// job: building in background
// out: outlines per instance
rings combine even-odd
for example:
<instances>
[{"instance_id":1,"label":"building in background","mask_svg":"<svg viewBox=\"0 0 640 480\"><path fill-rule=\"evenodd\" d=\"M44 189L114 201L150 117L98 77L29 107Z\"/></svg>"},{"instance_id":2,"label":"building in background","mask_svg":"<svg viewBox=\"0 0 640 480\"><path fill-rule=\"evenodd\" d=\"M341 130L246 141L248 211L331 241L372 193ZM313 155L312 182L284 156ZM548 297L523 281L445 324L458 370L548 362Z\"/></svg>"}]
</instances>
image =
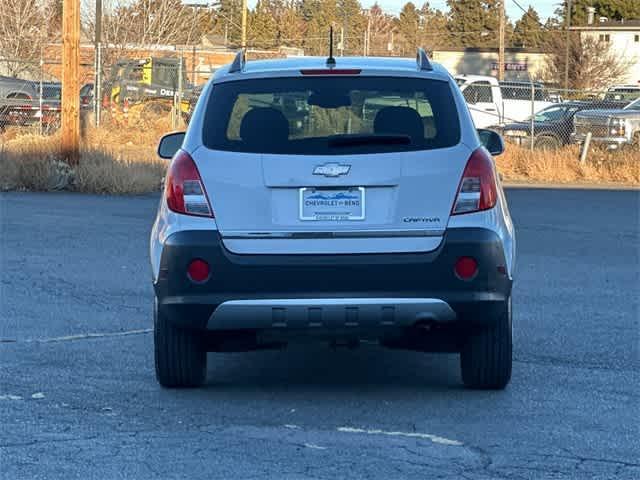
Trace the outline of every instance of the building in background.
<instances>
[{"instance_id":1,"label":"building in background","mask_svg":"<svg viewBox=\"0 0 640 480\"><path fill-rule=\"evenodd\" d=\"M437 50L432 53L434 61L442 64L452 75L463 74L492 75L498 76L498 48L451 48ZM507 48L505 52L505 78L512 80L521 80L538 79L542 77L546 62L547 55L539 49Z\"/></svg>"},{"instance_id":2,"label":"building in background","mask_svg":"<svg viewBox=\"0 0 640 480\"><path fill-rule=\"evenodd\" d=\"M574 27L570 29L580 32L581 36L587 37L597 41L609 44L612 52L619 58L629 65L627 77L624 81L630 84L640 85L640 19L636 20L611 21L605 17L601 17L594 21L593 10L589 16L589 22L586 26Z\"/></svg>"}]
</instances>

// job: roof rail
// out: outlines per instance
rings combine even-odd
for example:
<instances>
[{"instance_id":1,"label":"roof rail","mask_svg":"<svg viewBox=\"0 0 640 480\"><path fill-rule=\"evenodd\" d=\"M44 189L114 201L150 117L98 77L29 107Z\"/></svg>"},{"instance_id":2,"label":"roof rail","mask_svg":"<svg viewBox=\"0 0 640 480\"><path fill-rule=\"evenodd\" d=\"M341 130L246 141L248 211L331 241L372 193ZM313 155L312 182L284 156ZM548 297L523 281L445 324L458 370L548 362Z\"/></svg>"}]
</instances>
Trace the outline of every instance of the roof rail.
<instances>
[{"instance_id":1,"label":"roof rail","mask_svg":"<svg viewBox=\"0 0 640 480\"><path fill-rule=\"evenodd\" d=\"M418 48L416 58L417 65L420 70L425 71L432 71L433 67L427 55L426 51L422 48Z\"/></svg>"},{"instance_id":2,"label":"roof rail","mask_svg":"<svg viewBox=\"0 0 640 480\"><path fill-rule=\"evenodd\" d=\"M238 51L230 67L229 68L228 73L236 73L241 72L244 68L246 61L246 56L243 48L239 51Z\"/></svg>"}]
</instances>

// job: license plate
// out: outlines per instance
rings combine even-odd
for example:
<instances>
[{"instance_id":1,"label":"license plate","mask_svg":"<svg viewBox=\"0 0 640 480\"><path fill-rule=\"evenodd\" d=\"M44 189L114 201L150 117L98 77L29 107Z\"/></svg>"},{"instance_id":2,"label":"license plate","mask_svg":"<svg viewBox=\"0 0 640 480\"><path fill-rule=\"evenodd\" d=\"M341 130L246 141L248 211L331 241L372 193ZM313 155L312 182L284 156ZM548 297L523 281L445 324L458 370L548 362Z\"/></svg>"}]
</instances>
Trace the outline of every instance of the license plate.
<instances>
[{"instance_id":1,"label":"license plate","mask_svg":"<svg viewBox=\"0 0 640 480\"><path fill-rule=\"evenodd\" d=\"M300 219L307 221L340 221L363 220L365 217L365 189L362 187L352 187L354 188L333 189L311 188L300 188Z\"/></svg>"}]
</instances>

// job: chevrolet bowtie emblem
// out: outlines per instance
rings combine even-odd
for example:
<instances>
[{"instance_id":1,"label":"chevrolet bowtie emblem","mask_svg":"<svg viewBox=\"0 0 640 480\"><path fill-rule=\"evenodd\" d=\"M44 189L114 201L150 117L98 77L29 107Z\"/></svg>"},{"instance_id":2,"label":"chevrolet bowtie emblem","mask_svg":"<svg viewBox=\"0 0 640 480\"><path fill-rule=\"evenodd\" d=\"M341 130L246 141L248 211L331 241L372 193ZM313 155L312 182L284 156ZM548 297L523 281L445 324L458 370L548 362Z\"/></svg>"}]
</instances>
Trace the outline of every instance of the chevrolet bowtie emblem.
<instances>
[{"instance_id":1,"label":"chevrolet bowtie emblem","mask_svg":"<svg viewBox=\"0 0 640 480\"><path fill-rule=\"evenodd\" d=\"M336 163L328 163L323 165L319 165L314 168L313 173L315 175L322 175L328 177L336 177L348 174L352 165L344 165Z\"/></svg>"}]
</instances>

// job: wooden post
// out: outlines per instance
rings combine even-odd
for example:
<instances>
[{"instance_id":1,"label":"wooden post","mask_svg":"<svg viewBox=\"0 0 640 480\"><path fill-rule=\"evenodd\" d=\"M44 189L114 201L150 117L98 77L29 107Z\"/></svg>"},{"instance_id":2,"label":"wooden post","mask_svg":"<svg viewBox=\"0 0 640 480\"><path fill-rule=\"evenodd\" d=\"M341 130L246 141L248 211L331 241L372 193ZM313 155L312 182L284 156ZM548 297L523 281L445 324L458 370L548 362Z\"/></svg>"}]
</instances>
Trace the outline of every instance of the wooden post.
<instances>
[{"instance_id":1,"label":"wooden post","mask_svg":"<svg viewBox=\"0 0 640 480\"><path fill-rule=\"evenodd\" d=\"M584 142L582 146L579 162L583 165L586 161L592 137L592 132L588 131L586 135Z\"/></svg>"},{"instance_id":2,"label":"wooden post","mask_svg":"<svg viewBox=\"0 0 640 480\"><path fill-rule=\"evenodd\" d=\"M505 0L500 0L499 21L499 47L498 58L498 80L503 81L505 77L505 33L506 23L505 4Z\"/></svg>"},{"instance_id":3,"label":"wooden post","mask_svg":"<svg viewBox=\"0 0 640 480\"><path fill-rule=\"evenodd\" d=\"M79 161L80 125L79 119L80 93L79 71L80 65L80 0L63 0L63 19L62 88L61 152L64 159L71 165L77 165Z\"/></svg>"}]
</instances>

